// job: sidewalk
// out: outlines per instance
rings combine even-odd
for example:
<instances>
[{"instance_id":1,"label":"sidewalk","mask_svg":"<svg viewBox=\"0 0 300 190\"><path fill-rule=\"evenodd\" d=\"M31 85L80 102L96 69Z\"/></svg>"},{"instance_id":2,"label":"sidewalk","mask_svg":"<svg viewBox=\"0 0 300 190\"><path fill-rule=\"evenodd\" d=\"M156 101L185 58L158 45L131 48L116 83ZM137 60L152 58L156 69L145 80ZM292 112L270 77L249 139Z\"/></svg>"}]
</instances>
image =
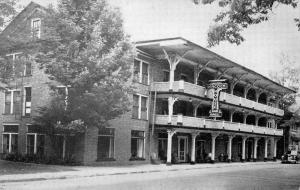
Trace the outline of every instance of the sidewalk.
<instances>
[{"instance_id":1,"label":"sidewalk","mask_svg":"<svg viewBox=\"0 0 300 190\"><path fill-rule=\"evenodd\" d=\"M0 183L16 182L31 181L36 181L56 179L83 178L82 177L106 176L111 175L121 175L142 173L164 172L169 171L192 170L210 168L217 168L237 166L260 165L271 165L278 164L281 162L274 162L268 161L270 162L253 162L237 163L239 162L231 163L226 163L204 164L198 164L194 165L186 164L180 164L169 166L164 165L166 164L154 165L149 164L145 165L136 165L117 167L118 166L110 167L97 167L79 166L73 167L74 171L52 172L44 173L24 174L4 175L0 176Z\"/></svg>"}]
</instances>

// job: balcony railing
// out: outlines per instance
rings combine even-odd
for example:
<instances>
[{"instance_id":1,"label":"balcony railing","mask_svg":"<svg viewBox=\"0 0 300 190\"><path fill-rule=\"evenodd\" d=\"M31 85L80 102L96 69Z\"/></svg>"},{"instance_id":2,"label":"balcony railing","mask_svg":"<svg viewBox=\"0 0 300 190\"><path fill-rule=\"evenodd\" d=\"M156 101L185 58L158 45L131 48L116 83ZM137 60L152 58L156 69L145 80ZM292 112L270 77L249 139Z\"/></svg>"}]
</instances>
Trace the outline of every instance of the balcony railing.
<instances>
[{"instance_id":1,"label":"balcony railing","mask_svg":"<svg viewBox=\"0 0 300 190\"><path fill-rule=\"evenodd\" d=\"M188 128L206 129L223 130L237 132L242 132L259 134L266 135L271 135L282 136L283 134L283 130L257 126L240 123L230 122L226 121L214 120L202 118L184 116L180 115L176 115L172 116L171 120L171 124L168 123L168 115L156 115L155 124L160 125L169 125L181 127L181 126L190 127Z\"/></svg>"},{"instance_id":2,"label":"balcony railing","mask_svg":"<svg viewBox=\"0 0 300 190\"><path fill-rule=\"evenodd\" d=\"M232 94L229 94L225 92L221 92L219 100L225 102L235 105L242 106L248 108L253 109L271 114L276 114L274 115L282 116L284 115L284 111L280 109L256 102L245 98L236 96ZM212 98L212 93L208 92L207 91L204 87L190 83L186 82L182 81L175 81L173 84L173 92L183 92L192 95L201 97L205 97ZM153 91L162 92L168 92L169 90L169 82L154 82L151 87L152 92Z\"/></svg>"},{"instance_id":3,"label":"balcony railing","mask_svg":"<svg viewBox=\"0 0 300 190\"><path fill-rule=\"evenodd\" d=\"M244 107L253 109L261 111L268 113L277 115L282 116L284 115L284 111L280 109L276 108L263 104L257 102L241 97L236 96L232 94L229 94L225 92L222 92L221 91L219 100L222 101L232 104L236 105L240 105ZM210 93L208 93L208 97L211 98L212 98L212 94Z\"/></svg>"}]
</instances>

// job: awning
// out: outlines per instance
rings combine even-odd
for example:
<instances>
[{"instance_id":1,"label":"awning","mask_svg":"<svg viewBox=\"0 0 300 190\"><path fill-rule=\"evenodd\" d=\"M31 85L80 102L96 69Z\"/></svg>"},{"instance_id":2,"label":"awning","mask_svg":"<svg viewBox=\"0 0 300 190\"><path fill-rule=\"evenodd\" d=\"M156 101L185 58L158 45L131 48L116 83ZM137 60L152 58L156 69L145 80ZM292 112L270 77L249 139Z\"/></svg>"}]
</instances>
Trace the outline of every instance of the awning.
<instances>
[{"instance_id":1,"label":"awning","mask_svg":"<svg viewBox=\"0 0 300 190\"><path fill-rule=\"evenodd\" d=\"M185 39L180 37L174 38L162 39L147 41L142 41L136 42L136 46L138 50L146 54L150 55L156 59L165 59L165 55L164 51L171 54L181 57L180 63L185 63L191 65L202 67L207 66L207 70L213 72L217 72L224 75L226 79L227 78L235 80L239 80L260 89L264 91L268 91L272 93L276 93L281 95L293 93L297 92L289 88L285 87L274 81L258 73L225 58L211 51L196 44Z\"/></svg>"}]
</instances>

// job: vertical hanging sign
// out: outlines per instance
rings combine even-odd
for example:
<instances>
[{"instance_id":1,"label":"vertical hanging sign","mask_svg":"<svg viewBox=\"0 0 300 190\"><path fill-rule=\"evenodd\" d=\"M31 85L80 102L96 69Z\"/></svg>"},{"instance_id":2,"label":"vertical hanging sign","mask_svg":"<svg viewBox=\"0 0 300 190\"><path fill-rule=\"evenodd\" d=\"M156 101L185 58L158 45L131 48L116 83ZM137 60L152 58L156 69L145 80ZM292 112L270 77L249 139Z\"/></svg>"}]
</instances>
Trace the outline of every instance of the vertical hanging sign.
<instances>
[{"instance_id":1,"label":"vertical hanging sign","mask_svg":"<svg viewBox=\"0 0 300 190\"><path fill-rule=\"evenodd\" d=\"M210 80L208 85L207 88L212 90L213 97L212 104L210 112L210 117L222 117L222 113L219 107L219 99L220 91L228 88L228 84L224 81L226 81L225 79L223 80Z\"/></svg>"}]
</instances>

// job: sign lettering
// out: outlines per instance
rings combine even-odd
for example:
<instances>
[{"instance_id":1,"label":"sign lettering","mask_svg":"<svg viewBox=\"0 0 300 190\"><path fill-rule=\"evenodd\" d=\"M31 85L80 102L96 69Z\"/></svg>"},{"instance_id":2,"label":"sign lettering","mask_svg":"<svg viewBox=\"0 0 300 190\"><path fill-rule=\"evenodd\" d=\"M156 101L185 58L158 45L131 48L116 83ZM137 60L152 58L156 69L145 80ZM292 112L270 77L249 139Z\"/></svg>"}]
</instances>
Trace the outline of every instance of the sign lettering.
<instances>
[{"instance_id":1,"label":"sign lettering","mask_svg":"<svg viewBox=\"0 0 300 190\"><path fill-rule=\"evenodd\" d=\"M210 83L207 88L210 89L212 89L213 97L212 104L210 112L210 117L222 117L222 113L220 109L219 108L219 99L220 91L228 88L228 84L224 82L226 81L224 80L210 80L209 83Z\"/></svg>"}]
</instances>

